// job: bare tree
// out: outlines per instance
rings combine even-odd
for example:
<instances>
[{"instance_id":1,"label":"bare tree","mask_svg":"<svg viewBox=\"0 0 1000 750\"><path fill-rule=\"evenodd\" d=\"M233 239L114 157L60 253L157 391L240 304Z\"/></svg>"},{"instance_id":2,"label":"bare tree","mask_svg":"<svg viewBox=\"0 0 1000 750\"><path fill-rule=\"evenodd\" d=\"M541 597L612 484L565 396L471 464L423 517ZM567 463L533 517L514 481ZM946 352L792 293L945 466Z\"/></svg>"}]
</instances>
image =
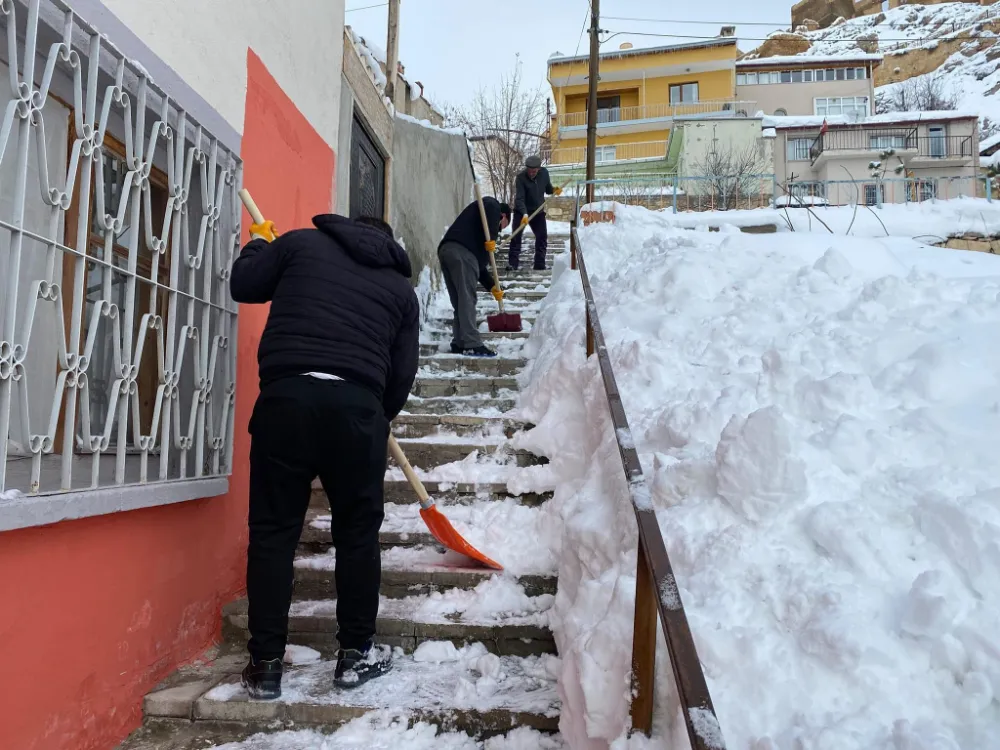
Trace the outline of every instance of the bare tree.
<instances>
[{"instance_id":1,"label":"bare tree","mask_svg":"<svg viewBox=\"0 0 1000 750\"><path fill-rule=\"evenodd\" d=\"M723 143L713 134L712 144L705 156L693 163L694 176L698 178L689 192L711 197L714 207L719 210L738 209L741 202L760 191L762 175L767 171L763 142L751 142L739 147L728 141Z\"/></svg>"},{"instance_id":2,"label":"bare tree","mask_svg":"<svg viewBox=\"0 0 1000 750\"><path fill-rule=\"evenodd\" d=\"M880 113L894 112L933 111L955 109L957 105L957 100L953 92L947 90L942 77L931 74L911 78L892 86L887 93L879 93L876 97L876 111Z\"/></svg>"},{"instance_id":3,"label":"bare tree","mask_svg":"<svg viewBox=\"0 0 1000 750\"><path fill-rule=\"evenodd\" d=\"M527 88L522 79L522 62L518 59L512 72L503 76L498 84L488 89L481 88L469 106L454 108L447 113L451 123L464 129L473 143L477 173L485 182L484 187L503 202L513 203L514 180L523 166L525 157L539 152L545 133L545 98L540 90Z\"/></svg>"}]
</instances>

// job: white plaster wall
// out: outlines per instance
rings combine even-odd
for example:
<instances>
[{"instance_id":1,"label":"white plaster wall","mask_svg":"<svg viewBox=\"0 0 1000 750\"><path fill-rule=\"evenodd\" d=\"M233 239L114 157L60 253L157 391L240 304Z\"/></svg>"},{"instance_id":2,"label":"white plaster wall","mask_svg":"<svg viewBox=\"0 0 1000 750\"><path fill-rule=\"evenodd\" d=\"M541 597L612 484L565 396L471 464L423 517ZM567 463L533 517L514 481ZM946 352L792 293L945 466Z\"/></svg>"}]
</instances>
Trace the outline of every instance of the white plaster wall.
<instances>
[{"instance_id":1,"label":"white plaster wall","mask_svg":"<svg viewBox=\"0 0 1000 750\"><path fill-rule=\"evenodd\" d=\"M699 165L711 151L715 139L720 153L731 148L734 154L741 154L745 148L760 144L762 132L761 120L752 118L743 118L723 119L716 120L690 121L683 122L684 134L679 166L680 173L684 175L697 175ZM772 164L765 153L761 157L762 172L769 172Z\"/></svg>"},{"instance_id":2,"label":"white plaster wall","mask_svg":"<svg viewBox=\"0 0 1000 750\"><path fill-rule=\"evenodd\" d=\"M244 127L248 48L252 48L304 116L333 150L337 148L339 121L340 79L343 52L344 0L295 0L289 4L264 0L100 0L111 11L206 100L241 134Z\"/></svg>"}]
</instances>

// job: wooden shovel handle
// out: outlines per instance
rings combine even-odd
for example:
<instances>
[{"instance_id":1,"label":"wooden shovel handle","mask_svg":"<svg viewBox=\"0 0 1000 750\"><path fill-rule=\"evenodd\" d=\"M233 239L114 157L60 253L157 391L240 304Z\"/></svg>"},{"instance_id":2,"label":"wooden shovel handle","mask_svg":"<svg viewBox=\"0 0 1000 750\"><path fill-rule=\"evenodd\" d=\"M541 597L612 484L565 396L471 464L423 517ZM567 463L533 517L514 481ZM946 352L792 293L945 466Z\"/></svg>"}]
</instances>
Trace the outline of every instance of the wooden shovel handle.
<instances>
[{"instance_id":1,"label":"wooden shovel handle","mask_svg":"<svg viewBox=\"0 0 1000 750\"><path fill-rule=\"evenodd\" d=\"M529 215L528 220L529 223L533 219L544 209L548 200L556 196L552 195L546 197L541 204L533 213ZM513 231L509 239L511 240L524 230L529 225L523 223ZM565 181L560 187L560 191L572 182L572 178Z\"/></svg>"},{"instance_id":2,"label":"wooden shovel handle","mask_svg":"<svg viewBox=\"0 0 1000 750\"><path fill-rule=\"evenodd\" d=\"M414 471L394 436L390 434L388 441L388 446L390 454L402 470L405 476L418 497L421 507L425 509L433 506L425 487Z\"/></svg>"},{"instance_id":3,"label":"wooden shovel handle","mask_svg":"<svg viewBox=\"0 0 1000 750\"><path fill-rule=\"evenodd\" d=\"M266 220L260 211L247 189L243 188L238 193L240 198L255 224L261 224Z\"/></svg>"},{"instance_id":4,"label":"wooden shovel handle","mask_svg":"<svg viewBox=\"0 0 1000 750\"><path fill-rule=\"evenodd\" d=\"M490 230L481 193L478 182L474 182L474 193L478 206L486 241L490 240ZM500 285L495 257L495 252L489 253L492 273L495 287L499 289ZM500 313L504 313L504 303L502 299L498 301Z\"/></svg>"}]
</instances>

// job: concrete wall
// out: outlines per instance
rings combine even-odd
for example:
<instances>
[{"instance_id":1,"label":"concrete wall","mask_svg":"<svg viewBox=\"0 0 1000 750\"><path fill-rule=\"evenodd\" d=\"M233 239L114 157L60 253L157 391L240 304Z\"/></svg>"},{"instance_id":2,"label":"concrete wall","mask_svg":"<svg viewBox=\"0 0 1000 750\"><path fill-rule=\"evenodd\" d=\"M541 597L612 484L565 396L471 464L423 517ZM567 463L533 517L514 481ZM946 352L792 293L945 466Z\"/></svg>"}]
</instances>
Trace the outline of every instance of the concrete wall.
<instances>
[{"instance_id":1,"label":"concrete wall","mask_svg":"<svg viewBox=\"0 0 1000 750\"><path fill-rule=\"evenodd\" d=\"M280 12L280 23L275 23L275 4L270 0L173 0L100 0L108 8L202 96L211 103L238 132L243 132L244 118L258 113L245 113L248 51L251 47L309 123L331 148L337 144L339 113L339 72L342 53L345 0L297 0L293 8ZM74 9L86 17L85 8L96 0L73 1Z\"/></svg>"},{"instance_id":2,"label":"concrete wall","mask_svg":"<svg viewBox=\"0 0 1000 750\"><path fill-rule=\"evenodd\" d=\"M681 154L678 165L678 174L686 176L699 176L699 166L714 148L723 153L728 149L739 155L749 148L760 148L760 173L769 172L772 163L763 146L761 120L754 118L737 118L730 120L687 121L679 125L684 128ZM767 139L769 145L771 139Z\"/></svg>"},{"instance_id":3,"label":"concrete wall","mask_svg":"<svg viewBox=\"0 0 1000 750\"><path fill-rule=\"evenodd\" d=\"M425 267L430 267L435 275L439 272L436 252L439 241L458 214L472 199L472 179L465 136L450 134L434 128L429 128L397 117L394 121L394 142L391 176L391 196L390 220L397 237L402 238L414 269L414 281Z\"/></svg>"}]
</instances>

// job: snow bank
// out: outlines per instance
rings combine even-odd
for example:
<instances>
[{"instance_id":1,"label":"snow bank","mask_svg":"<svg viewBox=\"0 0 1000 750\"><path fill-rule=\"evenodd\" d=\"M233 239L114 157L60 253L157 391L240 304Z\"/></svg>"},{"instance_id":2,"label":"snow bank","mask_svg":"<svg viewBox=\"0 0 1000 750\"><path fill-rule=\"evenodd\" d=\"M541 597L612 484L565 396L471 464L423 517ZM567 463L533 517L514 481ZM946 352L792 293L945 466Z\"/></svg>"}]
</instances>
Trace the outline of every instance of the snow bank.
<instances>
[{"instance_id":1,"label":"snow bank","mask_svg":"<svg viewBox=\"0 0 1000 750\"><path fill-rule=\"evenodd\" d=\"M927 231L946 234L988 209L983 200L880 211L893 238L800 232L763 235L678 231L679 217L633 208L580 232L608 348L675 572L677 588L663 593L686 607L728 747L743 750L994 750L1000 731L1000 502L1000 469L995 446L1000 429L1000 259L986 254L929 248L907 237ZM550 617L562 660L562 734L572 748L687 747L662 640L658 651L657 711L653 741L626 740L636 532L597 363L584 358L584 307L579 277L558 260L552 291L525 348L534 358L519 414L538 426L522 438L549 456L558 487L551 503L564 520L559 588ZM827 208L821 216L845 227L851 212ZM992 208L985 221L1000 221Z\"/></svg>"},{"instance_id":2,"label":"snow bank","mask_svg":"<svg viewBox=\"0 0 1000 750\"><path fill-rule=\"evenodd\" d=\"M717 228L724 232L747 226L776 225L781 232L788 231L788 221L796 232L821 232L832 238L815 217L820 219L839 235L845 235L849 227L853 237L883 238L891 248L899 237L942 238L967 232L991 234L1000 233L1000 201L972 198L953 199L897 204L885 203L882 208L859 207L857 211L851 206L817 206L811 212L799 207L784 209L765 209L673 213L668 209L658 212L650 212L643 208L608 202L589 205L583 209L614 211L632 226L650 230L668 228L702 229ZM984 259L975 254L967 255L944 254L936 257L947 259L949 263L981 263ZM906 253L914 249L912 245L906 244Z\"/></svg>"}]
</instances>

